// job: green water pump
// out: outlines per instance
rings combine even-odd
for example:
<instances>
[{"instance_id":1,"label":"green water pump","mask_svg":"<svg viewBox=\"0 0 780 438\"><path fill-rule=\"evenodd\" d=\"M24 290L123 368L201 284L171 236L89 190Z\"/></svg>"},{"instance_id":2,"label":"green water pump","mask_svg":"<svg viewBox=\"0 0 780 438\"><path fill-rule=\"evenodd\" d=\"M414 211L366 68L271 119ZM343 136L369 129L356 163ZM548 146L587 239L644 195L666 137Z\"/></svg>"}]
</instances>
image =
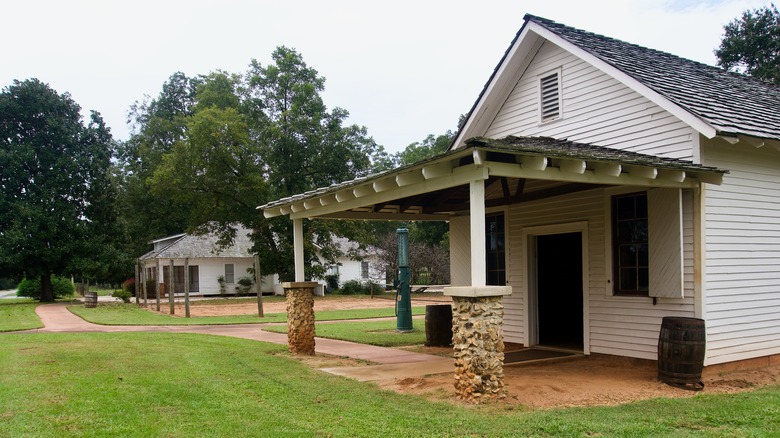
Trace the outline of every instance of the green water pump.
<instances>
[{"instance_id":1,"label":"green water pump","mask_svg":"<svg viewBox=\"0 0 780 438\"><path fill-rule=\"evenodd\" d=\"M408 229L404 227L397 229L398 243L398 278L395 282L396 292L396 304L397 330L401 332L413 331L411 304L411 292L409 266L408 241Z\"/></svg>"}]
</instances>

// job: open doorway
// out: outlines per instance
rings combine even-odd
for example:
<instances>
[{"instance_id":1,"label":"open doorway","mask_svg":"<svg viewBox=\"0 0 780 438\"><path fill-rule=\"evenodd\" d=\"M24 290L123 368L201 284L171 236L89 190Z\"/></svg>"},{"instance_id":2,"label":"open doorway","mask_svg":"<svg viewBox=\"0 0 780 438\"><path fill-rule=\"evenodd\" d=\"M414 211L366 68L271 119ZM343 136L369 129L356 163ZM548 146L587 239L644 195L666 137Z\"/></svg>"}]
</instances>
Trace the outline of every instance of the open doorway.
<instances>
[{"instance_id":1,"label":"open doorway","mask_svg":"<svg viewBox=\"0 0 780 438\"><path fill-rule=\"evenodd\" d=\"M536 260L536 291L535 295L537 344L542 346L582 351L584 334L583 325L583 285L582 236L580 232L539 235L535 236Z\"/></svg>"}]
</instances>

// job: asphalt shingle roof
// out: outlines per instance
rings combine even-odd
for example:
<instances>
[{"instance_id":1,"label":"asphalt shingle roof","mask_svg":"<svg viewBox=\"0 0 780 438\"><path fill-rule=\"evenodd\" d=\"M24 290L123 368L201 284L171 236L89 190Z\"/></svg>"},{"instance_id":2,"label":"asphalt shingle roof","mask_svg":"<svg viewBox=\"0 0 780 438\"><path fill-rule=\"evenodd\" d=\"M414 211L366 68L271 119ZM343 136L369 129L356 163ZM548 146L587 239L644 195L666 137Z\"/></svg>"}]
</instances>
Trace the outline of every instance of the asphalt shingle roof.
<instances>
[{"instance_id":1,"label":"asphalt shingle roof","mask_svg":"<svg viewBox=\"0 0 780 438\"><path fill-rule=\"evenodd\" d=\"M747 76L673 55L571 27L540 17L526 14L525 19L541 26L625 73L682 108L704 120L721 132L776 139L780 139L780 86L769 83Z\"/></svg>"},{"instance_id":2,"label":"asphalt shingle roof","mask_svg":"<svg viewBox=\"0 0 780 438\"><path fill-rule=\"evenodd\" d=\"M238 227L232 244L226 247L220 247L218 240L218 236L214 233L210 233L203 235L193 235L187 234L174 241L169 245L157 251L150 251L139 258L142 260L161 258L236 258L252 257L252 243L247 230L242 227Z\"/></svg>"}]
</instances>

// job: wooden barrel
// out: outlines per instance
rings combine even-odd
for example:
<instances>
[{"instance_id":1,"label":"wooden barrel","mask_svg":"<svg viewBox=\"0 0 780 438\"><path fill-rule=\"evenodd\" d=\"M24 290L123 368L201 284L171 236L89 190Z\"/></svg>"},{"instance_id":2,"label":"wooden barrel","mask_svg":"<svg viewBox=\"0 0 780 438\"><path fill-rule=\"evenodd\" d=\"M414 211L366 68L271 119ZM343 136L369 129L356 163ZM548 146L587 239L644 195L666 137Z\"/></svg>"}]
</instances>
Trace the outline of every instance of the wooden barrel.
<instances>
[{"instance_id":1,"label":"wooden barrel","mask_svg":"<svg viewBox=\"0 0 780 438\"><path fill-rule=\"evenodd\" d=\"M453 335L452 328L452 308L450 304L444 305L427 305L425 315L426 346L448 346L452 344L452 339Z\"/></svg>"},{"instance_id":2,"label":"wooden barrel","mask_svg":"<svg viewBox=\"0 0 780 438\"><path fill-rule=\"evenodd\" d=\"M85 307L88 308L95 308L97 305L97 292L85 292L84 296L85 298Z\"/></svg>"},{"instance_id":3,"label":"wooden barrel","mask_svg":"<svg viewBox=\"0 0 780 438\"><path fill-rule=\"evenodd\" d=\"M704 385L701 379L705 354L706 342L705 323L703 319L682 317L664 317L659 335L658 350L658 378L663 382L676 387L697 391L703 389Z\"/></svg>"}]
</instances>

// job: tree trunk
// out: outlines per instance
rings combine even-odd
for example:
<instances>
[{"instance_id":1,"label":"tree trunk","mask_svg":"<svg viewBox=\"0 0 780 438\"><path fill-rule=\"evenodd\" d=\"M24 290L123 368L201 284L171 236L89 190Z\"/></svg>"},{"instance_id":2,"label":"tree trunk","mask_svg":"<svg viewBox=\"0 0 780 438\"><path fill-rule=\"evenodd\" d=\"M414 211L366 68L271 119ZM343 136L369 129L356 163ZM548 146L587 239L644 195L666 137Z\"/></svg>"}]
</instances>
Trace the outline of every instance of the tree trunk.
<instances>
[{"instance_id":1,"label":"tree trunk","mask_svg":"<svg viewBox=\"0 0 780 438\"><path fill-rule=\"evenodd\" d=\"M41 291L40 302L54 302L54 296L51 279L51 274L41 274Z\"/></svg>"}]
</instances>

